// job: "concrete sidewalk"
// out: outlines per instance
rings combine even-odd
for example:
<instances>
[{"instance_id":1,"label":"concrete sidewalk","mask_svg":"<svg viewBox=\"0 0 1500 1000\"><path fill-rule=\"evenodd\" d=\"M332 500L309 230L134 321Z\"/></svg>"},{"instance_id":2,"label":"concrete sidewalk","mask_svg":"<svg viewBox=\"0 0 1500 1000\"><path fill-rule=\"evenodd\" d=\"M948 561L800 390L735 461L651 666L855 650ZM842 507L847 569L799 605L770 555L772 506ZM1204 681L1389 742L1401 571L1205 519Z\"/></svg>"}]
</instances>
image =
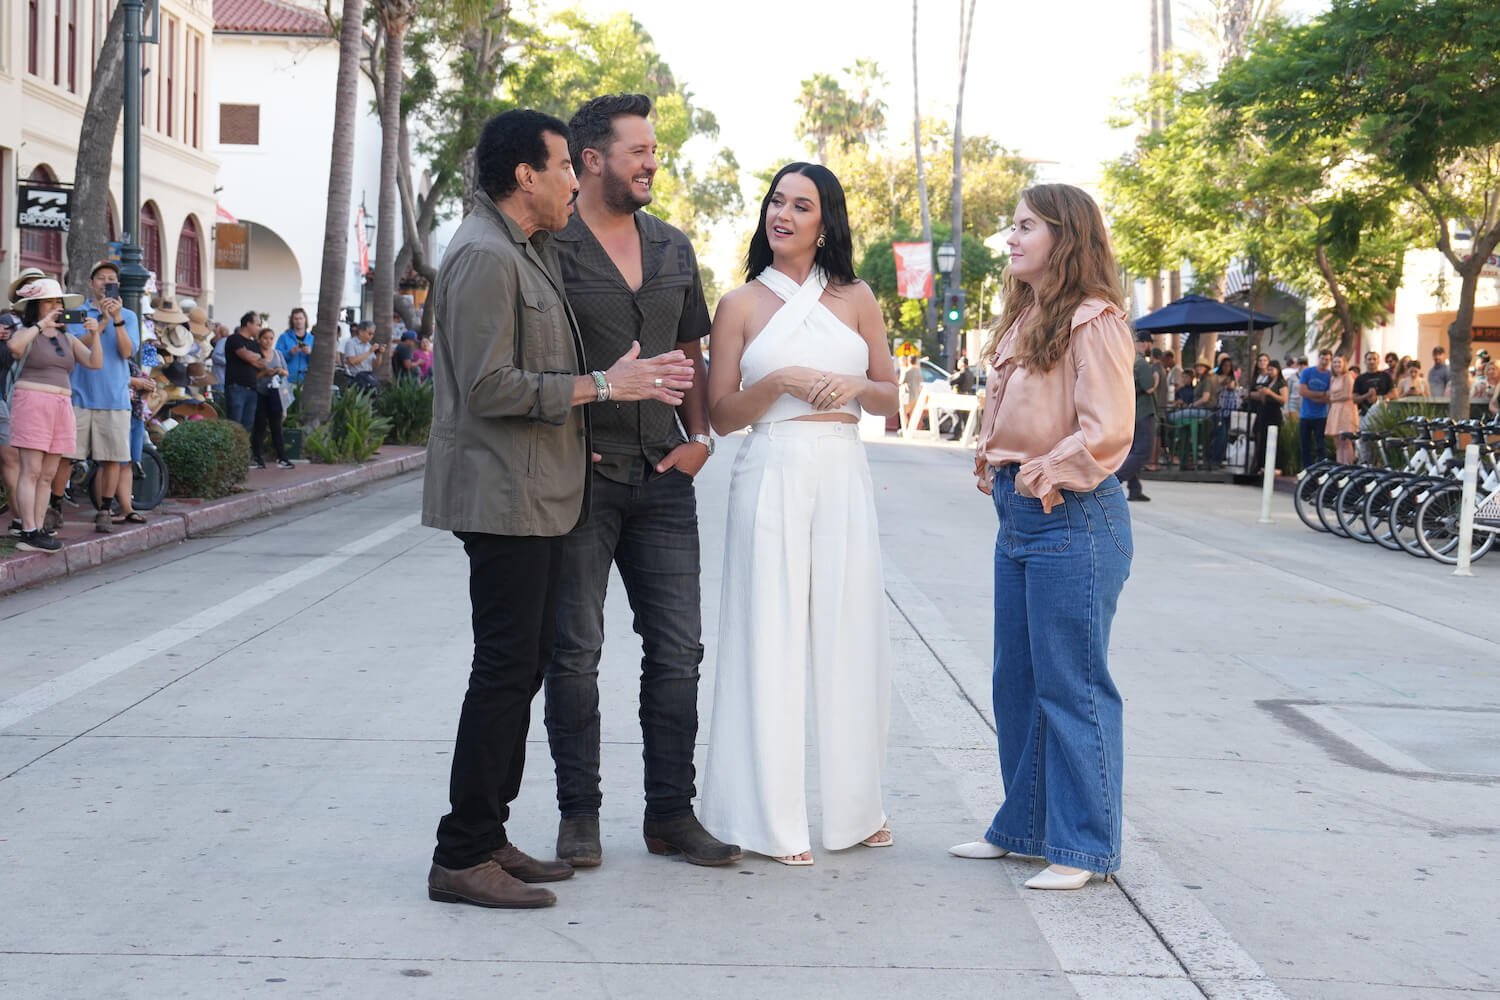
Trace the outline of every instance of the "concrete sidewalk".
<instances>
[{"instance_id":1,"label":"concrete sidewalk","mask_svg":"<svg viewBox=\"0 0 1500 1000\"><path fill-rule=\"evenodd\" d=\"M0 596L15 590L82 571L135 554L177 543L244 519L256 517L386 479L423 466L426 448L386 445L368 462L358 465L325 465L299 461L293 469L251 469L240 493L210 501L170 498L151 512L143 512L147 524L116 524L108 534L95 532L88 507L65 507L65 522L58 536L64 547L56 553L38 553L15 550L14 539L0 539Z\"/></svg>"}]
</instances>

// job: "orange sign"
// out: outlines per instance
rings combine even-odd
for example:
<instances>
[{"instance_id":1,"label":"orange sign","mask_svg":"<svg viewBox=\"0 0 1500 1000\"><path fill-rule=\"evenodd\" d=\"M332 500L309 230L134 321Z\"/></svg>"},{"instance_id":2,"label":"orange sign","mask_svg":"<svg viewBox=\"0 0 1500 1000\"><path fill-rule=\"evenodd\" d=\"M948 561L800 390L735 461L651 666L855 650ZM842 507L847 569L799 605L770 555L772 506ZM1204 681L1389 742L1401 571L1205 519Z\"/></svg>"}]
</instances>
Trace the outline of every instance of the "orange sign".
<instances>
[{"instance_id":1,"label":"orange sign","mask_svg":"<svg viewBox=\"0 0 1500 1000\"><path fill-rule=\"evenodd\" d=\"M215 269L234 270L249 270L249 225L239 223L233 224L220 222L215 225Z\"/></svg>"},{"instance_id":2,"label":"orange sign","mask_svg":"<svg viewBox=\"0 0 1500 1000\"><path fill-rule=\"evenodd\" d=\"M920 351L918 345L911 341L904 341L897 345L896 354L899 357L916 357L920 356Z\"/></svg>"}]
</instances>

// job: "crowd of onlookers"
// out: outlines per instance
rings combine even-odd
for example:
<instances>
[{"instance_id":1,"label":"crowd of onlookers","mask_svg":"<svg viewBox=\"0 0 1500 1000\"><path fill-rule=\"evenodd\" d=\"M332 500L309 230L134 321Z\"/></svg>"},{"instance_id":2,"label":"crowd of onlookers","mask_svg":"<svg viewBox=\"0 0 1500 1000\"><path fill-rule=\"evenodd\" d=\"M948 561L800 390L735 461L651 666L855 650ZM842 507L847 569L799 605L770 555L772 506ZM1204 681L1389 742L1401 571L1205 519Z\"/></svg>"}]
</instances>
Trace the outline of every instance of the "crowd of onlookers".
<instances>
[{"instance_id":1,"label":"crowd of onlookers","mask_svg":"<svg viewBox=\"0 0 1500 1000\"><path fill-rule=\"evenodd\" d=\"M167 431L183 419L214 419L221 411L249 433L253 468L266 468L266 437L278 468L291 468L283 436L283 420L306 376L315 338L304 308L292 308L283 333L263 324L262 313L245 312L234 329L210 321L207 311L192 301L162 297L142 302L141 316L123 306L117 264L103 259L91 268L89 295L65 294L58 280L30 267L11 282L0 312L0 474L10 510L0 508L19 549L56 553L73 462L87 459L95 463L91 497L74 499L92 504L95 531L111 532L116 524L145 522L132 503L135 475L149 434ZM364 319L346 334L341 325L335 349L342 378L360 388L378 388L376 369L384 348L374 343L375 323ZM406 328L398 313L394 319L391 377L427 380L431 366L431 344Z\"/></svg>"},{"instance_id":2,"label":"crowd of onlookers","mask_svg":"<svg viewBox=\"0 0 1500 1000\"><path fill-rule=\"evenodd\" d=\"M1339 460L1354 461L1354 442L1339 438L1340 433L1357 431L1373 405L1381 400L1449 398L1453 380L1444 347L1433 348L1433 364L1425 374L1419 360L1390 353L1366 352L1362 366L1325 349L1312 364L1307 357L1278 361L1264 353L1257 357L1254 373L1243 373L1228 354L1221 353L1212 366L1204 362L1182 366L1173 350L1150 349L1150 363L1157 372L1154 387L1159 434L1146 470L1158 471L1163 461L1204 461L1211 467L1225 463L1237 413L1248 414L1248 473L1259 473L1264 467L1268 427L1282 425L1284 414L1296 414L1304 465L1326 456L1326 437L1334 437ZM1483 348L1476 353L1470 381L1470 399L1487 404L1490 414L1500 414L1500 367ZM1195 457L1172 454L1184 446L1177 429L1199 420L1208 426L1203 453Z\"/></svg>"}]
</instances>

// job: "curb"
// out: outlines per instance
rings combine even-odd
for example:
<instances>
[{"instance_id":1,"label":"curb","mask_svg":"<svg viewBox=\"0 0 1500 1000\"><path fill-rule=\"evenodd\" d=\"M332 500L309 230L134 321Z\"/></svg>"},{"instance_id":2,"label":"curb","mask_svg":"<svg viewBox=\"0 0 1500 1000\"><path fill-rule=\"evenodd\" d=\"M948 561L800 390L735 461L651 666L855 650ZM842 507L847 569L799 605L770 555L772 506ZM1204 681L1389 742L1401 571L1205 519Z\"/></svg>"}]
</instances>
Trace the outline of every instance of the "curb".
<instances>
[{"instance_id":1,"label":"curb","mask_svg":"<svg viewBox=\"0 0 1500 1000\"><path fill-rule=\"evenodd\" d=\"M88 570L113 561L206 534L217 529L408 472L425 466L426 449L414 453L374 460L358 466L344 467L322 478L278 488L256 491L211 501L178 501L199 506L183 511L160 511L144 527L68 543L60 553L19 553L0 560L0 596L41 583Z\"/></svg>"}]
</instances>

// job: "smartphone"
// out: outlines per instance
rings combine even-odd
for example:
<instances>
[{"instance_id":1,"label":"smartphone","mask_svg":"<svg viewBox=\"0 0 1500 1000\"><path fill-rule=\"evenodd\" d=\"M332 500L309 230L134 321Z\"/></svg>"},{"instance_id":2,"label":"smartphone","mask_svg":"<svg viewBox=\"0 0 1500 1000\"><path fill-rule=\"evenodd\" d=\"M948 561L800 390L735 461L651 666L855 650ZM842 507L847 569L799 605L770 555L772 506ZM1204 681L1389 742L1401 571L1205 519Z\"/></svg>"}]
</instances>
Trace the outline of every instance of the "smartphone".
<instances>
[{"instance_id":1,"label":"smartphone","mask_svg":"<svg viewBox=\"0 0 1500 1000\"><path fill-rule=\"evenodd\" d=\"M63 309L58 317L57 322L64 324L82 324L88 315L87 311L83 309Z\"/></svg>"},{"instance_id":2,"label":"smartphone","mask_svg":"<svg viewBox=\"0 0 1500 1000\"><path fill-rule=\"evenodd\" d=\"M120 299L120 285L116 282L108 282L104 287L103 295L107 299Z\"/></svg>"}]
</instances>

